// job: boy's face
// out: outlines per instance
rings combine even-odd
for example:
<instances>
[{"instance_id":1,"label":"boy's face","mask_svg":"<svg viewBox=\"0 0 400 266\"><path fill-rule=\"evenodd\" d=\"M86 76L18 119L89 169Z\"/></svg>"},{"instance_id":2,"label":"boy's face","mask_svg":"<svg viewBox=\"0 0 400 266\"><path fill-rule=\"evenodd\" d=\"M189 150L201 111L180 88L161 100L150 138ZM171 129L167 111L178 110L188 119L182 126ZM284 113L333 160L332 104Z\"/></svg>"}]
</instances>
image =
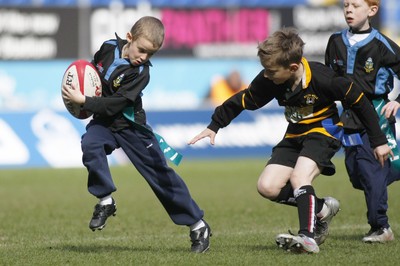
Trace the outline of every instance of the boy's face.
<instances>
[{"instance_id":1,"label":"boy's face","mask_svg":"<svg viewBox=\"0 0 400 266\"><path fill-rule=\"evenodd\" d=\"M369 6L365 0L343 0L343 7L344 15L347 25L352 28L359 31L363 30L367 30L369 27L369 18L375 15L378 9L377 5Z\"/></svg>"},{"instance_id":2,"label":"boy's face","mask_svg":"<svg viewBox=\"0 0 400 266\"><path fill-rule=\"evenodd\" d=\"M290 79L293 78L294 73L291 66L288 68L284 67L280 65L273 64L268 66L264 65L264 77L270 80L275 84L279 85L284 83Z\"/></svg>"},{"instance_id":3,"label":"boy's face","mask_svg":"<svg viewBox=\"0 0 400 266\"><path fill-rule=\"evenodd\" d=\"M133 39L130 33L127 34L128 46L128 56L131 64L135 66L141 65L142 64L148 61L148 60L159 50L153 47L153 43L145 38L141 37L137 38L139 39L133 40Z\"/></svg>"}]
</instances>

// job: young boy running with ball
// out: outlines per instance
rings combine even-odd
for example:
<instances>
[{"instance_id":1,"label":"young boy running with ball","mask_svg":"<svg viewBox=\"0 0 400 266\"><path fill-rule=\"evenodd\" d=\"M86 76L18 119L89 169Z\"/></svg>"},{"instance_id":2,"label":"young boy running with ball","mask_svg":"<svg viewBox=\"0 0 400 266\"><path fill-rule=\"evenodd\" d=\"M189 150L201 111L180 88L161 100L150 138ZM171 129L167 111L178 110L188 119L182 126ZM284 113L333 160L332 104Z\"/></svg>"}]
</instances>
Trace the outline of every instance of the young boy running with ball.
<instances>
[{"instance_id":1,"label":"young boy running with ball","mask_svg":"<svg viewBox=\"0 0 400 266\"><path fill-rule=\"evenodd\" d=\"M150 59L162 46L164 39L164 27L161 21L155 17L146 16L138 20L127 34L125 40L118 37L104 42L100 49L95 55L92 63L97 69L102 81L102 97L88 97L81 94L79 90L63 87L63 98L81 105L83 110L94 113L93 118L87 126L86 131L82 138L83 163L88 171L88 191L98 199L89 227L94 231L103 229L108 218L116 214L116 203L111 194L116 191L106 157L116 149L121 147L135 167L146 180L174 223L180 225L190 226L191 252L202 253L209 249L209 238L212 232L209 226L203 219L203 212L192 198L187 187L182 179L173 169L168 166L163 153L159 146L159 142L146 122L146 116L142 104L142 92L149 82Z\"/></svg>"}]
</instances>

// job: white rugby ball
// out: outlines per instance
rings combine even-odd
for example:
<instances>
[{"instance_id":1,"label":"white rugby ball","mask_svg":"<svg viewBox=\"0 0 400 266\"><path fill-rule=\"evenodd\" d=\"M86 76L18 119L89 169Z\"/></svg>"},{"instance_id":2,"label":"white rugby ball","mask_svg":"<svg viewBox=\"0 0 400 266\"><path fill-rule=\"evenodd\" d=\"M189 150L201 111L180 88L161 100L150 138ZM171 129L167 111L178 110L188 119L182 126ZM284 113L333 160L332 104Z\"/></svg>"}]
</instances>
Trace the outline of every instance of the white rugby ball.
<instances>
[{"instance_id":1,"label":"white rugby ball","mask_svg":"<svg viewBox=\"0 0 400 266\"><path fill-rule=\"evenodd\" d=\"M75 89L80 90L83 95L93 97L100 97L102 94L102 89L101 80L99 76L95 67L89 62L85 60L77 60L72 62L66 70L63 76L61 89L65 85L71 88L73 83ZM90 117L92 113L81 109L81 105L73 103L63 98L64 105L71 115L79 119L85 119Z\"/></svg>"}]
</instances>

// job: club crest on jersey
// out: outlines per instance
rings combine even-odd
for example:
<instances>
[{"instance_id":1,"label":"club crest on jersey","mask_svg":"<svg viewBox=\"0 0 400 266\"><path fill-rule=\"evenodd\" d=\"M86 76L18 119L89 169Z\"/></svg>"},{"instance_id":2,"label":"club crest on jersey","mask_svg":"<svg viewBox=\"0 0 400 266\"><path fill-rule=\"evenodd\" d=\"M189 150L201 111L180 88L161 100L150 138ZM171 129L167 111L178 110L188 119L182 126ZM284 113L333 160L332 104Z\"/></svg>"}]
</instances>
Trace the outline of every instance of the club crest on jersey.
<instances>
[{"instance_id":1,"label":"club crest on jersey","mask_svg":"<svg viewBox=\"0 0 400 266\"><path fill-rule=\"evenodd\" d=\"M119 75L116 79L113 80L113 85L116 89L117 88L121 85L121 83L124 77L124 74Z\"/></svg>"},{"instance_id":2,"label":"club crest on jersey","mask_svg":"<svg viewBox=\"0 0 400 266\"><path fill-rule=\"evenodd\" d=\"M306 104L308 105L312 105L315 104L315 103L318 98L315 94L308 94L304 96Z\"/></svg>"},{"instance_id":3,"label":"club crest on jersey","mask_svg":"<svg viewBox=\"0 0 400 266\"><path fill-rule=\"evenodd\" d=\"M367 74L368 73L369 73L374 70L373 65L374 65L373 61L371 57L370 57L366 60L364 68Z\"/></svg>"}]
</instances>

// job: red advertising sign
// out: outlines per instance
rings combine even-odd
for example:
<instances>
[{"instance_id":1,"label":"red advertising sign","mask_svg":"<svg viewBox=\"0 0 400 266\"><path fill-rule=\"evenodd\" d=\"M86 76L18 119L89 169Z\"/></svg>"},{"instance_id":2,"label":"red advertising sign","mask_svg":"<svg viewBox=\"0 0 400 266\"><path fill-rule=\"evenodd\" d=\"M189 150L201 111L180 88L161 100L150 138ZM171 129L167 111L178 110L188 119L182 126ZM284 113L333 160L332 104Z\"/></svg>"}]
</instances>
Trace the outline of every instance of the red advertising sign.
<instances>
[{"instance_id":1,"label":"red advertising sign","mask_svg":"<svg viewBox=\"0 0 400 266\"><path fill-rule=\"evenodd\" d=\"M166 48L193 48L200 44L211 43L252 43L263 40L269 35L270 29L270 14L268 10L264 9L240 9L236 10L216 9L188 10L183 10L165 9L161 11L161 17L166 29L166 36L164 46Z\"/></svg>"}]
</instances>

